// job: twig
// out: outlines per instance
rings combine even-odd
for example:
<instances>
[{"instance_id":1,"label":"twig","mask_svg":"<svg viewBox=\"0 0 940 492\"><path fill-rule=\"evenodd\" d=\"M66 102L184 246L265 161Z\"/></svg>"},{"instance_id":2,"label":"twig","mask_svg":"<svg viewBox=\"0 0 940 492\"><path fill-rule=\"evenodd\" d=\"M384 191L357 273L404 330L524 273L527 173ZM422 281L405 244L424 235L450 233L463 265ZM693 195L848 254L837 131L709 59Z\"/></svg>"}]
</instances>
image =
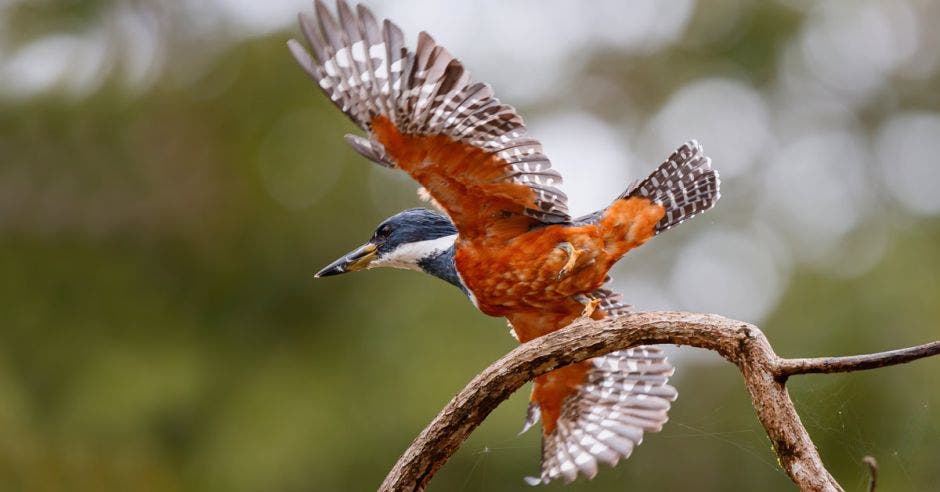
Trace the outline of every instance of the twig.
<instances>
[{"instance_id":1,"label":"twig","mask_svg":"<svg viewBox=\"0 0 940 492\"><path fill-rule=\"evenodd\" d=\"M772 443L781 464L792 481L803 490L820 491L841 491L841 487L825 468L789 397L785 384L787 375L815 372L851 371L902 363L936 354L936 347L912 352L908 349L869 356L855 356L855 367L846 358L782 359L775 354L763 333L753 325L713 315L672 312L647 312L629 314L599 321L581 320L566 328L521 345L480 373L458 394L416 438L388 474L380 489L384 491L422 490L433 476L492 410L528 381L553 369L618 350L641 344L670 344L694 346L715 351L740 369L757 415ZM922 346L933 347L940 342Z\"/></svg>"},{"instance_id":2,"label":"twig","mask_svg":"<svg viewBox=\"0 0 940 492\"><path fill-rule=\"evenodd\" d=\"M913 347L871 354L842 357L819 358L783 359L778 362L776 374L780 376L787 376L800 374L849 372L879 368L891 365L901 364L922 358L940 354L940 341L933 342Z\"/></svg>"}]
</instances>

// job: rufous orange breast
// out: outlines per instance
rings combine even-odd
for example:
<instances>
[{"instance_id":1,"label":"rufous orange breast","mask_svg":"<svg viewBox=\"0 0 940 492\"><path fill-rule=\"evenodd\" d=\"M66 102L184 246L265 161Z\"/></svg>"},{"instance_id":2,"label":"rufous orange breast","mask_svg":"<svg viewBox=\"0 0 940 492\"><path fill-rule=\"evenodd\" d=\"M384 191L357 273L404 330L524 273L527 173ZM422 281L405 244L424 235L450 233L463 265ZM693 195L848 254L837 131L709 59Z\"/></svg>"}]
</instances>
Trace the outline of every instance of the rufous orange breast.
<instances>
[{"instance_id":1,"label":"rufous orange breast","mask_svg":"<svg viewBox=\"0 0 940 492\"><path fill-rule=\"evenodd\" d=\"M474 294L478 306L484 313L495 316L505 316L515 311L533 309L551 312L570 313L569 303L574 296L594 291L603 285L610 267L626 253L654 236L655 226L664 215L664 208L645 198L630 198L611 205L598 222L586 225L551 225L539 227L506 241L489 239L467 240L458 239L455 259L458 271L469 290Z\"/></svg>"}]
</instances>

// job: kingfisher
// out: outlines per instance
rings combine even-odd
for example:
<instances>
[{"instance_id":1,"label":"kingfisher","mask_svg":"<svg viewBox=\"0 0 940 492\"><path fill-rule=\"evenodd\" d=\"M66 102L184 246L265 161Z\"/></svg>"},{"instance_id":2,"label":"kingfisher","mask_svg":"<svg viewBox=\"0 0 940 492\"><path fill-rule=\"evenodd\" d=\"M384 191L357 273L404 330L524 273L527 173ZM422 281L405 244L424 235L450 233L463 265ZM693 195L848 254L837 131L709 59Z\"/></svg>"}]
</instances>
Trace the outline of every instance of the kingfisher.
<instances>
[{"instance_id":1,"label":"kingfisher","mask_svg":"<svg viewBox=\"0 0 940 492\"><path fill-rule=\"evenodd\" d=\"M319 0L314 1L314 17L301 13L298 21L311 51L294 39L287 43L295 59L327 97L366 134L345 136L352 149L376 164L406 172L420 185L419 194L434 207L405 210L381 222L366 243L322 269L317 278L380 267L410 269L433 275L459 288L483 314L507 318L512 334L523 343L562 328L585 316L596 320L630 311L620 295L607 287L609 270L624 254L685 220L713 207L719 198L719 176L695 140L683 144L645 178L629 186L604 209L575 219L569 215L566 195L557 187L563 180L514 108L497 100L490 85L473 80L463 65L424 31L419 34L415 49L407 47L402 29L387 19L380 23L368 8L338 0L335 15ZM660 431L678 391L667 382L675 370L658 347L638 346L553 370L535 379L522 432L540 421L542 433L541 470L537 477L525 477L530 485L595 477L600 462L612 466L629 457L646 432Z\"/></svg>"}]
</instances>

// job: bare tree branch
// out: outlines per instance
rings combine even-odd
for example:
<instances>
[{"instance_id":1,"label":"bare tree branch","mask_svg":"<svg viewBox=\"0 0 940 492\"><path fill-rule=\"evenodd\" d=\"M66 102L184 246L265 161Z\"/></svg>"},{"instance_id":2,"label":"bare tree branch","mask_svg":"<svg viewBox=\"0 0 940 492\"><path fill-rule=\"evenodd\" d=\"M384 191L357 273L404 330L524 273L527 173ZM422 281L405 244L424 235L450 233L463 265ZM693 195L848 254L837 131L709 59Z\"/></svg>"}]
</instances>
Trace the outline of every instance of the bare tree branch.
<instances>
[{"instance_id":1,"label":"bare tree branch","mask_svg":"<svg viewBox=\"0 0 940 492\"><path fill-rule=\"evenodd\" d=\"M671 344L692 346L712 350L739 367L757 415L772 442L780 463L794 483L804 490L819 491L838 491L843 490L825 468L813 443L801 422L785 387L787 375L817 372L846 372L903 363L936 354L940 342L886 353L843 358L783 359L777 356L761 331L753 325L713 315L672 312L647 312L630 314L600 321L582 320L566 328L521 345L480 373L460 392L416 438L389 473L381 486L382 491L421 490L471 433L498 405L528 381L553 369L618 350L641 344Z\"/></svg>"},{"instance_id":2,"label":"bare tree branch","mask_svg":"<svg viewBox=\"0 0 940 492\"><path fill-rule=\"evenodd\" d=\"M913 347L871 354L842 357L818 358L784 359L778 362L776 372L777 376L786 376L802 374L848 372L873 369L905 363L922 358L940 354L940 341L933 342Z\"/></svg>"}]
</instances>

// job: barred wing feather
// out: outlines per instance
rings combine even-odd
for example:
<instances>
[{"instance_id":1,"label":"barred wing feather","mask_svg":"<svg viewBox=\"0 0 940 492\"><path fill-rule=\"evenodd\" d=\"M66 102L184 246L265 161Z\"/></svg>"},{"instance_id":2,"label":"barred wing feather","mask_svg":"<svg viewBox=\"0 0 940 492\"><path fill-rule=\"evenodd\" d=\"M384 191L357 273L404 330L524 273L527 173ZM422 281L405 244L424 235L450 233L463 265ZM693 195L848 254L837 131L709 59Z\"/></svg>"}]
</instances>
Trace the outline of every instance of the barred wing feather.
<instances>
[{"instance_id":1,"label":"barred wing feather","mask_svg":"<svg viewBox=\"0 0 940 492\"><path fill-rule=\"evenodd\" d=\"M538 402L533 400L528 407L522 433L541 420L543 425L541 469L538 477L526 477L526 482L532 485L545 484L558 480L568 483L582 475L590 479L597 475L599 463L614 466L622 459L628 458L641 443L646 432L658 432L668 419L668 412L679 393L668 382L675 371L662 350L653 346L637 346L587 360L588 368L583 381L563 397L555 422L546 422ZM598 307L606 317L615 317L629 312L633 309L622 302L622 294L602 286L589 296L600 301Z\"/></svg>"},{"instance_id":2,"label":"barred wing feather","mask_svg":"<svg viewBox=\"0 0 940 492\"><path fill-rule=\"evenodd\" d=\"M519 232L537 222L568 222L567 197L556 187L563 180L544 153L538 141L526 135L526 126L513 107L500 103L489 84L473 81L463 64L425 33L420 33L414 52L406 47L402 31L387 19L380 24L369 10L360 4L354 12L343 0L337 2L338 18L319 0L315 1L315 20L301 13L299 23L312 52L293 39L288 44L295 58L336 106L351 118L369 136L347 136L347 140L359 153L380 164L400 168L412 175L449 214L462 234L472 230L485 230L489 222L509 219L518 225Z\"/></svg>"},{"instance_id":3,"label":"barred wing feather","mask_svg":"<svg viewBox=\"0 0 940 492\"><path fill-rule=\"evenodd\" d=\"M592 364L585 381L577 391L566 399L554 430L543 437L541 472L539 477L527 477L526 482L535 485L560 479L567 483L573 481L579 474L591 479L597 474L599 462L611 466L630 456L635 448L641 444L645 432L658 432L668 419L668 411L679 393L666 382L674 371L660 348L648 346L639 346L591 359Z\"/></svg>"}]
</instances>

